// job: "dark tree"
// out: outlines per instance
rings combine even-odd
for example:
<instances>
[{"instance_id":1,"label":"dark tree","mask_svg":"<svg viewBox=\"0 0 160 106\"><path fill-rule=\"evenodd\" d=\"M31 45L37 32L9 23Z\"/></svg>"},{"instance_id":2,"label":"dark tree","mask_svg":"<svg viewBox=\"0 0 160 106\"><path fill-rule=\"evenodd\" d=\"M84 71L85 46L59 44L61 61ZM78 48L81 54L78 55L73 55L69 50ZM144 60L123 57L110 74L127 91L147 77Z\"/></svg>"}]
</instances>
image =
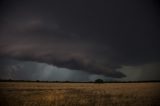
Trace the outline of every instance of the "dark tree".
<instances>
[{"instance_id":1,"label":"dark tree","mask_svg":"<svg viewBox=\"0 0 160 106\"><path fill-rule=\"evenodd\" d=\"M105 82L101 79L97 79L96 78L95 83L102 83Z\"/></svg>"},{"instance_id":2,"label":"dark tree","mask_svg":"<svg viewBox=\"0 0 160 106\"><path fill-rule=\"evenodd\" d=\"M41 82L38 80L36 80L36 82Z\"/></svg>"}]
</instances>

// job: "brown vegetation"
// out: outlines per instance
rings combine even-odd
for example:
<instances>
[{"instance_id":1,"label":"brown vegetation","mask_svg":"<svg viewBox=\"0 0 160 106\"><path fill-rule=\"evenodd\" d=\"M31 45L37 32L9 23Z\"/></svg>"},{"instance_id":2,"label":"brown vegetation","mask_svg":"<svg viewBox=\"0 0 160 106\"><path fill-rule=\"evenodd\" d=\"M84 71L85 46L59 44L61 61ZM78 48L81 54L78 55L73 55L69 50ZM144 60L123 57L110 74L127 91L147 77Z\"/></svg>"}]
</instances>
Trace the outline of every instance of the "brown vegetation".
<instances>
[{"instance_id":1,"label":"brown vegetation","mask_svg":"<svg viewBox=\"0 0 160 106\"><path fill-rule=\"evenodd\" d=\"M31 83L23 82L0 82L0 106L156 106L160 105L160 95L158 95L158 91L160 90L160 83L107 83L102 84L86 83L43 83L29 82Z\"/></svg>"}]
</instances>

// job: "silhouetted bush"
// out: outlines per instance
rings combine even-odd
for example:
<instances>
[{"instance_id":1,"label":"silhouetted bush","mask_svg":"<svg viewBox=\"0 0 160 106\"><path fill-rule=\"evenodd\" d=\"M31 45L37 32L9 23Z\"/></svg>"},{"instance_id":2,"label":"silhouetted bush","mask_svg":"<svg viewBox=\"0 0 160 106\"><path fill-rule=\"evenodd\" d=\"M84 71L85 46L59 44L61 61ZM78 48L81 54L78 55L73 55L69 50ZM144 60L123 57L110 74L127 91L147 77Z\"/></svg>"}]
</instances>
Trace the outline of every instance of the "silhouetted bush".
<instances>
[{"instance_id":1,"label":"silhouetted bush","mask_svg":"<svg viewBox=\"0 0 160 106\"><path fill-rule=\"evenodd\" d=\"M38 80L36 80L36 82L41 82Z\"/></svg>"},{"instance_id":2,"label":"silhouetted bush","mask_svg":"<svg viewBox=\"0 0 160 106\"><path fill-rule=\"evenodd\" d=\"M101 79L97 79L96 78L95 83L102 83L105 82Z\"/></svg>"}]
</instances>

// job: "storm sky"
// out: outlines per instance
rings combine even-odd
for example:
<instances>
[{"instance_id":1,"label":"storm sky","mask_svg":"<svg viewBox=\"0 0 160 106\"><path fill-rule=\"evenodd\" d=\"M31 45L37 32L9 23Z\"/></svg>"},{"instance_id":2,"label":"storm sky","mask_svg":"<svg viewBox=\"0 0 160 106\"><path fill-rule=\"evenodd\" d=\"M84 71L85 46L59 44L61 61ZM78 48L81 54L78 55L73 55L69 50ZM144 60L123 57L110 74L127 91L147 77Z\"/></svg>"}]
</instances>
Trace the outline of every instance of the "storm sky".
<instances>
[{"instance_id":1,"label":"storm sky","mask_svg":"<svg viewBox=\"0 0 160 106\"><path fill-rule=\"evenodd\" d=\"M128 81L133 80L160 80L160 46L159 38L160 32L160 2L157 0L37 0L6 0L1 1L0 10L0 79L33 80L58 80L62 81L66 80L75 81L90 81L99 78L106 80L124 80Z\"/></svg>"}]
</instances>

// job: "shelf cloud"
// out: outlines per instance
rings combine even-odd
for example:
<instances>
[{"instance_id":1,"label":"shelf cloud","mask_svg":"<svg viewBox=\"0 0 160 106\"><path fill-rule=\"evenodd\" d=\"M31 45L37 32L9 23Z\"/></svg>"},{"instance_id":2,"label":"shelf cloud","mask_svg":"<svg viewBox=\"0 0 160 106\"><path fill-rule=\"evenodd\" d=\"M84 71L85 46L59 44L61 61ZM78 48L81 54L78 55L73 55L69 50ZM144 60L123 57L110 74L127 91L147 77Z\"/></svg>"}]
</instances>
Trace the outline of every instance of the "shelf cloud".
<instances>
[{"instance_id":1,"label":"shelf cloud","mask_svg":"<svg viewBox=\"0 0 160 106\"><path fill-rule=\"evenodd\" d=\"M107 77L118 78L130 77L123 72L127 72L125 67L125 71L117 71L124 68L124 66L128 67L147 66L144 64L160 64L160 55L159 41L158 41L160 33L159 8L159 3L153 0L144 0L140 1L136 0L124 0L124 2L118 0L106 1L101 0L101 1L88 0L84 1L63 1L39 0L38 2L34 1L14 1L6 0L1 3L0 32L0 50L1 66L3 66L5 58L10 59L18 60L18 62L25 61L45 63L51 65L72 70L72 71L77 70L88 73L102 75ZM129 73L134 70L127 70ZM156 70L160 67L156 65ZM5 60L5 64L8 64L8 63Z\"/></svg>"}]
</instances>

